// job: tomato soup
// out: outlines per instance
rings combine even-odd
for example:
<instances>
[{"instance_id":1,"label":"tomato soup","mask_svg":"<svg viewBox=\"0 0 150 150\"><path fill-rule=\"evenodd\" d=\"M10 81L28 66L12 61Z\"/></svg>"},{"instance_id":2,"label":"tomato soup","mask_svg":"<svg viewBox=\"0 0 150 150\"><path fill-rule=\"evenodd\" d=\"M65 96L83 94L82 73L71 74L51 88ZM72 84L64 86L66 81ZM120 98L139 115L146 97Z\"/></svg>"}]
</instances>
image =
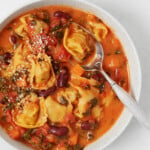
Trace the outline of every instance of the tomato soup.
<instances>
[{"instance_id":1,"label":"tomato soup","mask_svg":"<svg viewBox=\"0 0 150 150\"><path fill-rule=\"evenodd\" d=\"M100 19L93 14L69 7L63 6L49 6L29 11L12 20L0 33L0 120L0 124L12 139L19 141L36 150L80 150L85 148L88 144L93 142L99 138L109 130L115 123L119 117L124 107L107 82L101 74L97 71L88 72L83 69L82 65L90 62L95 54L95 40L79 26L75 22L89 30L102 45L104 50L104 58L103 67L107 74L122 87L128 92L129 88L128 63L122 45L111 29Z\"/></svg>"}]
</instances>

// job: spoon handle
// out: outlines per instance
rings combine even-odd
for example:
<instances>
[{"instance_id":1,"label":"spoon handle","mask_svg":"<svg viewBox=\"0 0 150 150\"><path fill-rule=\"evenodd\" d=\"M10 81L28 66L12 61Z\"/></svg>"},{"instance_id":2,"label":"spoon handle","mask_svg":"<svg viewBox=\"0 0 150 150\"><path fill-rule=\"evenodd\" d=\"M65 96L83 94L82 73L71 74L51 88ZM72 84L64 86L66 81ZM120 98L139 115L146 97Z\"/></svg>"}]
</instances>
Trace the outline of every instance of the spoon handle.
<instances>
[{"instance_id":1,"label":"spoon handle","mask_svg":"<svg viewBox=\"0 0 150 150\"><path fill-rule=\"evenodd\" d=\"M139 122L147 128L150 129L150 123L144 112L140 107L133 97L132 97L122 88L118 85L117 85L115 81L114 81L102 70L101 69L101 73L109 83L111 86L113 90L116 94L120 100L128 109Z\"/></svg>"}]
</instances>

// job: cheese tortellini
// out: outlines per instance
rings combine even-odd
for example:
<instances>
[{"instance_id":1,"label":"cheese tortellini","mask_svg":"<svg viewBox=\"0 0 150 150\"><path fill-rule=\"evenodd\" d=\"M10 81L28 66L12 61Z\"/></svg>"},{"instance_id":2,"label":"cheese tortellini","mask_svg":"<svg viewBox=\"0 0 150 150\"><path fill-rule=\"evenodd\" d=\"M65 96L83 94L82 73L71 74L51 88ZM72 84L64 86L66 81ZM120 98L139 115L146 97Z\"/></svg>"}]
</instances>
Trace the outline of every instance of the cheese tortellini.
<instances>
[{"instance_id":1,"label":"cheese tortellini","mask_svg":"<svg viewBox=\"0 0 150 150\"><path fill-rule=\"evenodd\" d=\"M60 89L56 94L55 98L54 98L50 96L47 98L45 102L46 104L48 115L48 117L51 121L56 122L62 122L64 121L64 117L69 114L72 113L73 109L73 105L72 105L78 98L78 93L77 89L76 89L72 87L69 87L65 89Z\"/></svg>"},{"instance_id":2,"label":"cheese tortellini","mask_svg":"<svg viewBox=\"0 0 150 150\"><path fill-rule=\"evenodd\" d=\"M39 127L44 125L44 124L47 120L47 110L45 104L44 98L40 98L36 96L36 95L32 93L21 100L20 105L17 105L13 111L12 109L12 116L15 123L20 126L26 128L34 128Z\"/></svg>"},{"instance_id":3,"label":"cheese tortellini","mask_svg":"<svg viewBox=\"0 0 150 150\"><path fill-rule=\"evenodd\" d=\"M12 62L13 67L16 71L18 67L23 67L28 66L27 62L26 59L27 61L27 56L31 53L30 49L27 44L20 44L16 50L15 51L14 56Z\"/></svg>"},{"instance_id":4,"label":"cheese tortellini","mask_svg":"<svg viewBox=\"0 0 150 150\"><path fill-rule=\"evenodd\" d=\"M33 30L35 33L39 34L43 29L47 30L48 29L48 25L44 22L43 21L36 18L36 19L34 18L30 15L25 15L21 17L20 20L20 25L15 29L15 33L16 33L20 36L26 38L28 35L27 34ZM29 27L30 29L31 31L29 31Z\"/></svg>"},{"instance_id":5,"label":"cheese tortellini","mask_svg":"<svg viewBox=\"0 0 150 150\"><path fill-rule=\"evenodd\" d=\"M74 58L75 59L79 62L83 62L82 61L86 56L87 53L90 52L90 48L89 43L87 36L88 36L87 33L86 33L76 25L75 24L71 24L71 27L66 29L65 32L64 36L63 41L64 46L66 49Z\"/></svg>"},{"instance_id":6,"label":"cheese tortellini","mask_svg":"<svg viewBox=\"0 0 150 150\"><path fill-rule=\"evenodd\" d=\"M105 23L103 23L98 20L97 19L94 15L90 14L88 16L89 27L94 34L97 40L100 41L105 38L108 33L108 29L107 28L104 24Z\"/></svg>"},{"instance_id":7,"label":"cheese tortellini","mask_svg":"<svg viewBox=\"0 0 150 150\"><path fill-rule=\"evenodd\" d=\"M44 54L40 53L36 58L35 55L30 55L28 58L31 63L30 76L29 74L30 81L30 85L31 83L32 88L37 89L46 89L53 86L56 80L54 72L52 67L51 60L46 54Z\"/></svg>"},{"instance_id":8,"label":"cheese tortellini","mask_svg":"<svg viewBox=\"0 0 150 150\"><path fill-rule=\"evenodd\" d=\"M81 88L82 87L76 86L74 87L77 89L78 89L80 96L80 97L78 101L78 105L75 111L75 115L81 118L84 117L84 113L86 113L88 109L89 105L89 102L93 99L97 97L99 92L98 91L98 90L92 87L91 88L90 90Z\"/></svg>"},{"instance_id":9,"label":"cheese tortellini","mask_svg":"<svg viewBox=\"0 0 150 150\"><path fill-rule=\"evenodd\" d=\"M56 101L50 96L46 99L45 103L47 108L48 118L53 122L63 122L64 118L67 114L71 113L73 108L71 104L68 104L68 106L62 105Z\"/></svg>"},{"instance_id":10,"label":"cheese tortellini","mask_svg":"<svg viewBox=\"0 0 150 150\"><path fill-rule=\"evenodd\" d=\"M2 72L2 75L6 77L9 77L13 75L13 73L15 73L17 71L22 69L23 68L29 68L29 64L27 60L27 56L31 53L30 49L27 44L21 43L17 48L15 51L14 55L12 59L11 65L8 66L4 72Z\"/></svg>"}]
</instances>

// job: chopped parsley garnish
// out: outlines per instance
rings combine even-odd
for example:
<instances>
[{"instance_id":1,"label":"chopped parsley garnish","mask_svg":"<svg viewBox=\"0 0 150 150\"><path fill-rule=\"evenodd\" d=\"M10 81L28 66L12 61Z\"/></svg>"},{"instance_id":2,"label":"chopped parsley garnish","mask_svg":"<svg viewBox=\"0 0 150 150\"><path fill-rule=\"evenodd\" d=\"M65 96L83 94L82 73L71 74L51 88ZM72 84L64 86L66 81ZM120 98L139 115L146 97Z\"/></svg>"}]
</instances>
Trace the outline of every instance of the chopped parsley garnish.
<instances>
[{"instance_id":1,"label":"chopped parsley garnish","mask_svg":"<svg viewBox=\"0 0 150 150\"><path fill-rule=\"evenodd\" d=\"M67 106L68 104L68 100L63 96L61 96L60 99L60 104L65 105Z\"/></svg>"},{"instance_id":2,"label":"chopped parsley garnish","mask_svg":"<svg viewBox=\"0 0 150 150\"><path fill-rule=\"evenodd\" d=\"M23 135L23 137L22 137L24 141L28 141L31 140L31 135L32 129L30 129L26 131Z\"/></svg>"},{"instance_id":3,"label":"chopped parsley garnish","mask_svg":"<svg viewBox=\"0 0 150 150\"><path fill-rule=\"evenodd\" d=\"M7 116L2 116L1 119L1 121L6 122L6 120Z\"/></svg>"},{"instance_id":4,"label":"chopped parsley garnish","mask_svg":"<svg viewBox=\"0 0 150 150\"><path fill-rule=\"evenodd\" d=\"M122 53L118 50L114 53L116 54L120 54Z\"/></svg>"},{"instance_id":5,"label":"chopped parsley garnish","mask_svg":"<svg viewBox=\"0 0 150 150\"><path fill-rule=\"evenodd\" d=\"M55 26L51 31L53 32L59 30L62 26L61 22L60 21L59 25Z\"/></svg>"},{"instance_id":6,"label":"chopped parsley garnish","mask_svg":"<svg viewBox=\"0 0 150 150\"><path fill-rule=\"evenodd\" d=\"M92 108L96 106L98 102L97 98L92 98L94 99L91 99L89 103L91 105L91 109Z\"/></svg>"},{"instance_id":7,"label":"chopped parsley garnish","mask_svg":"<svg viewBox=\"0 0 150 150\"><path fill-rule=\"evenodd\" d=\"M102 84L100 88L100 93L102 93L104 91L105 85L106 84Z\"/></svg>"}]
</instances>

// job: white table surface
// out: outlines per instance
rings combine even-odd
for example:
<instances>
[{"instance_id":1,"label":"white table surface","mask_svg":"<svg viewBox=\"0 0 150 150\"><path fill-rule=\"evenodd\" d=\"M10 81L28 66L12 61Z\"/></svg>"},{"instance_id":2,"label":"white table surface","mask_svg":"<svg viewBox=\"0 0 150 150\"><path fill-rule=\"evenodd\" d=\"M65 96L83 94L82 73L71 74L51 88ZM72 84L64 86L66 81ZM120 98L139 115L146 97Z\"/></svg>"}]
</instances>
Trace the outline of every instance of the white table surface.
<instances>
[{"instance_id":1,"label":"white table surface","mask_svg":"<svg viewBox=\"0 0 150 150\"><path fill-rule=\"evenodd\" d=\"M141 63L142 71L142 80L143 78L142 87L141 98L140 103L143 108L149 117L150 117L150 0L87 0L100 6L112 14L125 28L131 37L137 49ZM118 139L105 149L106 150L150 150L150 132L139 125L135 119L132 119L131 123L129 125L125 131ZM0 21L2 17L2 16L9 11L13 10L13 6L16 5L24 3L26 1L30 1L28 0L0 0ZM5 141L1 140L0 143L0 150L15 150L15 149L8 145Z\"/></svg>"}]
</instances>

